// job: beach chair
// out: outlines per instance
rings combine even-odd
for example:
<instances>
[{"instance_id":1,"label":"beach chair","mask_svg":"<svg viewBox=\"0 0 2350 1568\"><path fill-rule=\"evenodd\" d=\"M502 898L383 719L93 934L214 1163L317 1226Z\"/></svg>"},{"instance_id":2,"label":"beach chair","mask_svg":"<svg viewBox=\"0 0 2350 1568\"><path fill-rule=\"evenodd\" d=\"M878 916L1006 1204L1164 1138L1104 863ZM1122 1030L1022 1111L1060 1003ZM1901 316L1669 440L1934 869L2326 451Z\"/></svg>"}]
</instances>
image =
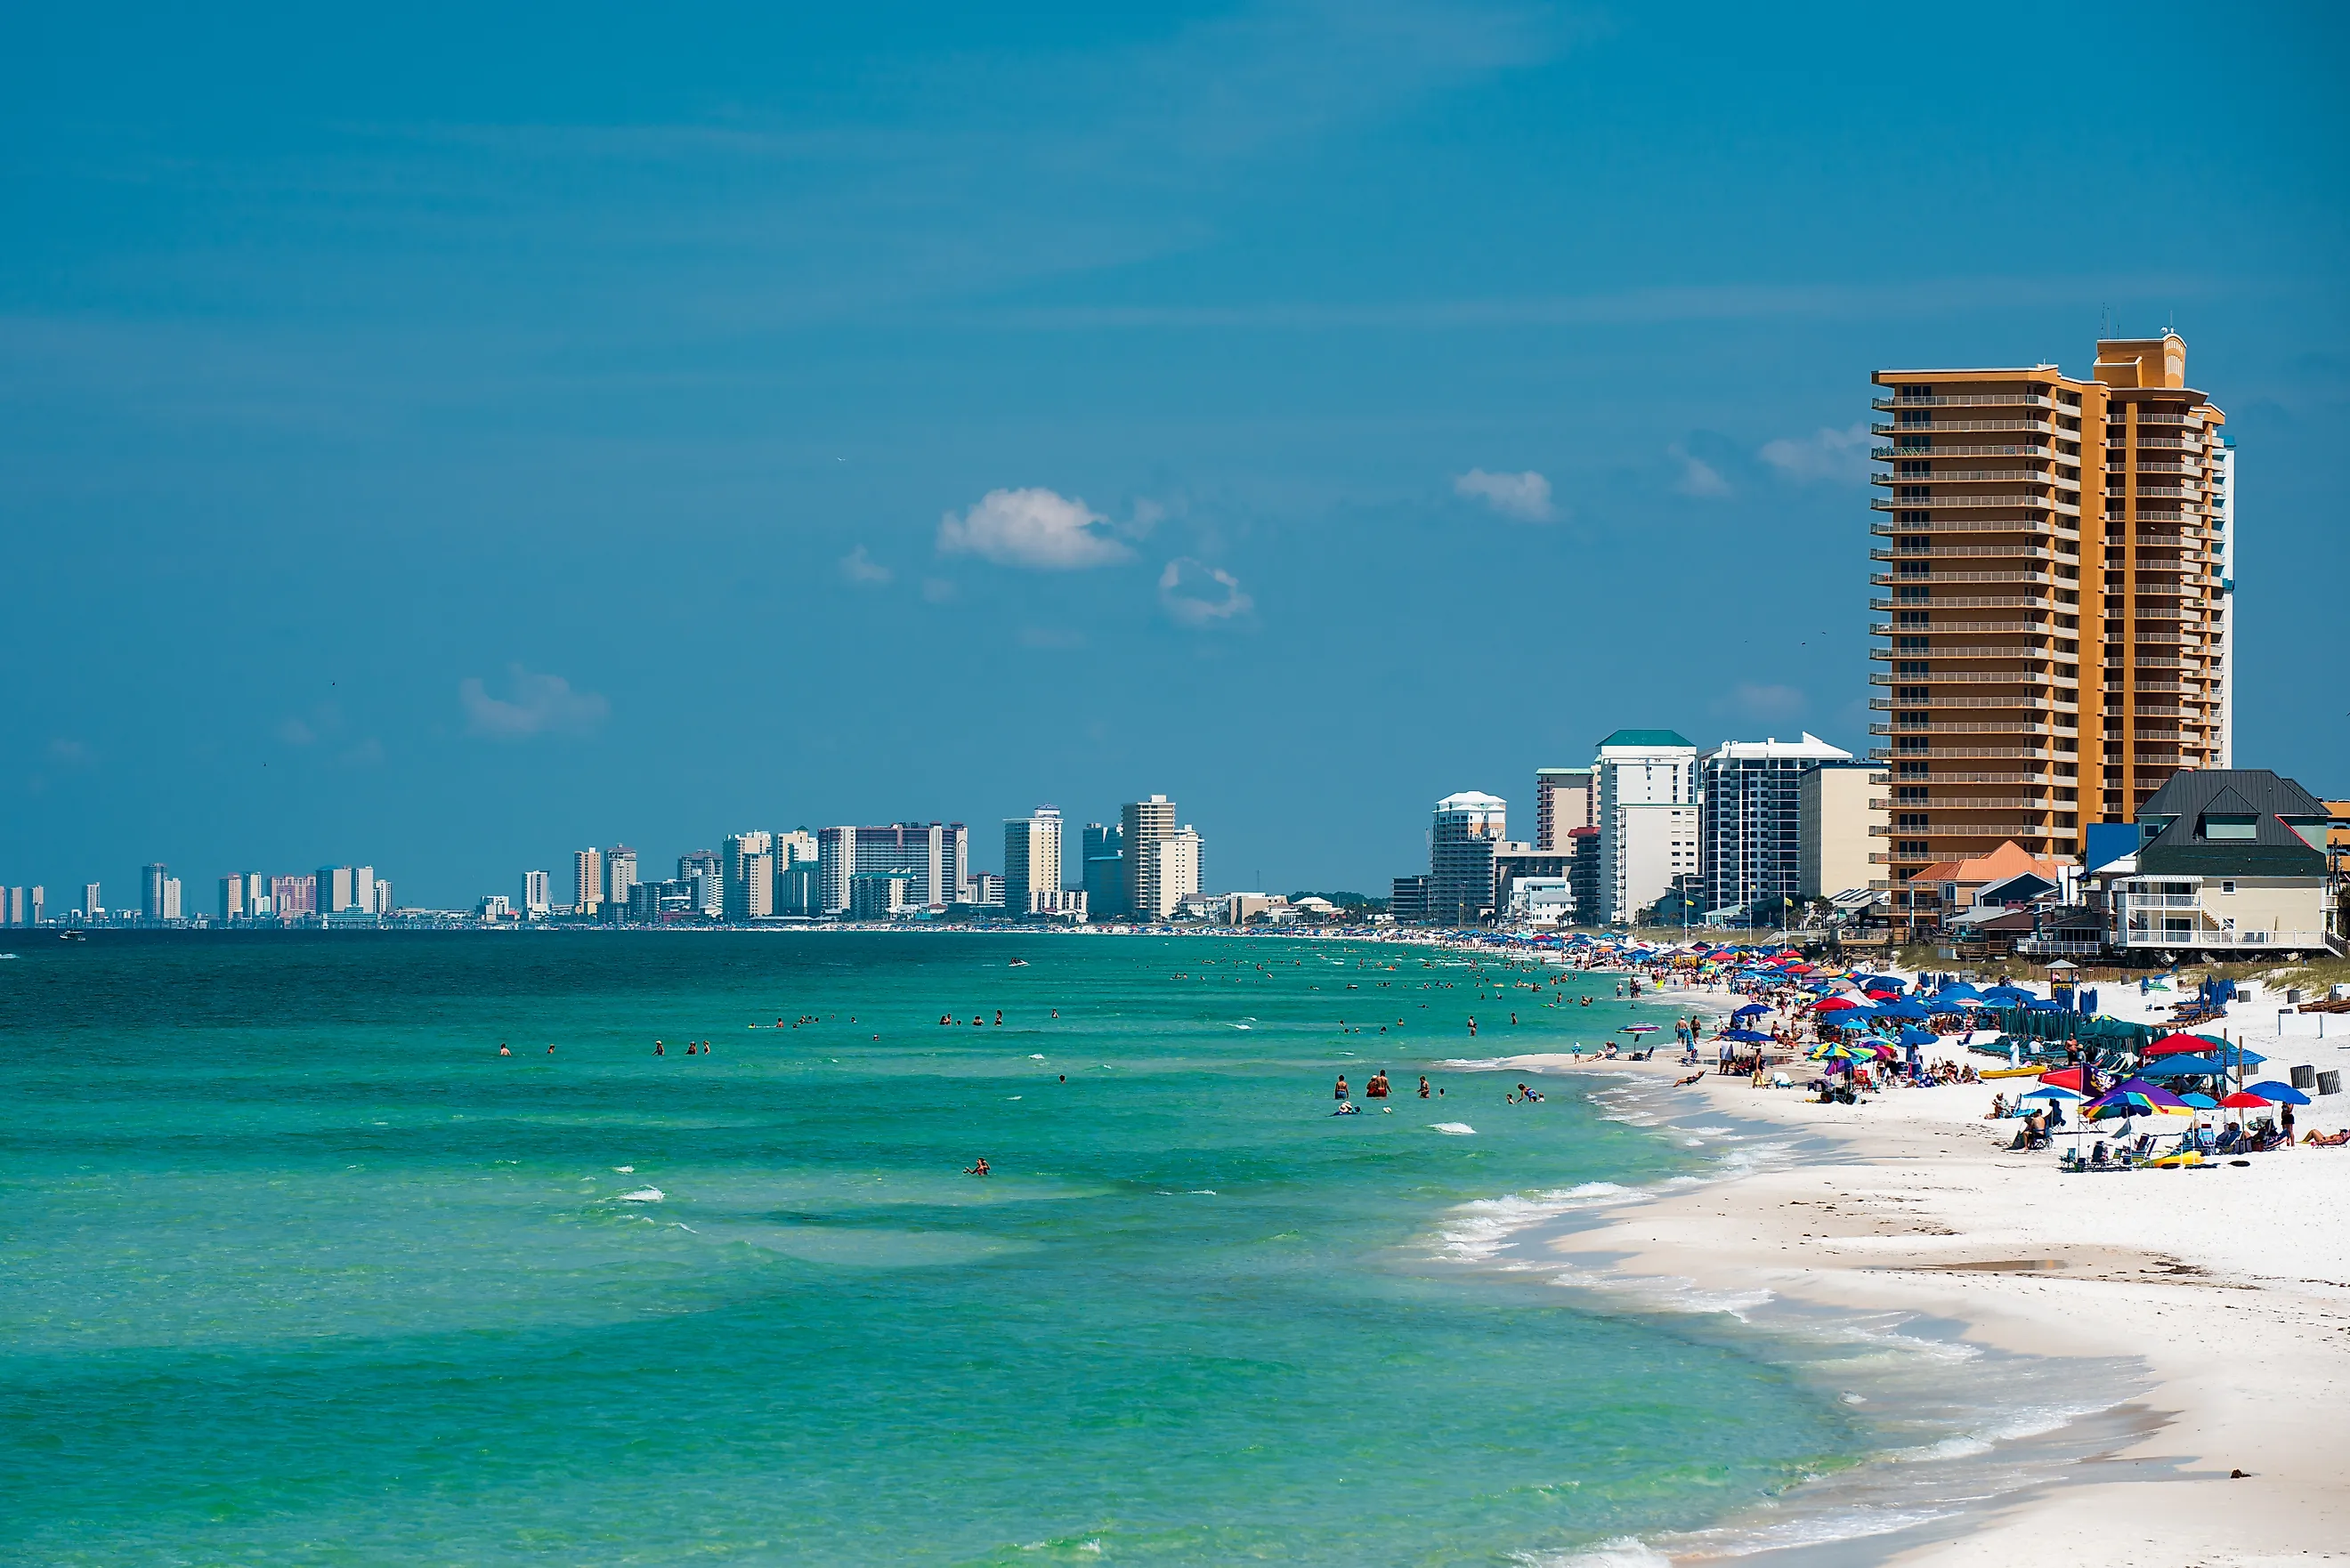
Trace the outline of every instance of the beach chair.
<instances>
[{"instance_id":1,"label":"beach chair","mask_svg":"<svg viewBox=\"0 0 2350 1568\"><path fill-rule=\"evenodd\" d=\"M2238 1152L2245 1142L2239 1128L2231 1125L2225 1129L2209 1152L2217 1155L2224 1155Z\"/></svg>"}]
</instances>

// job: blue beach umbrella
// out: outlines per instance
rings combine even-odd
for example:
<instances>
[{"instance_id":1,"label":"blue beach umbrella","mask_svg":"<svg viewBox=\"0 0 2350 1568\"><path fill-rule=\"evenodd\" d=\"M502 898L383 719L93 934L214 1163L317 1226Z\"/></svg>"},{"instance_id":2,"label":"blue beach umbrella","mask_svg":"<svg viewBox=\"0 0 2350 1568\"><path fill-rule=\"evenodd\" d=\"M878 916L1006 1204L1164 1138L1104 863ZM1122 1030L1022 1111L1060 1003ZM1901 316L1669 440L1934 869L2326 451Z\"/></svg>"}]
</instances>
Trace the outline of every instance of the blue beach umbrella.
<instances>
[{"instance_id":1,"label":"blue beach umbrella","mask_svg":"<svg viewBox=\"0 0 2350 1568\"><path fill-rule=\"evenodd\" d=\"M1931 1031L1920 1028L1910 1027L1901 1030L1898 1042L1903 1045L1929 1045L1939 1044L1940 1038Z\"/></svg>"},{"instance_id":2,"label":"blue beach umbrella","mask_svg":"<svg viewBox=\"0 0 2350 1568\"><path fill-rule=\"evenodd\" d=\"M2217 1109L2217 1102L2210 1097L2198 1093L2191 1093L2179 1096L2184 1103L2197 1109Z\"/></svg>"},{"instance_id":3,"label":"blue beach umbrella","mask_svg":"<svg viewBox=\"0 0 2350 1568\"><path fill-rule=\"evenodd\" d=\"M2311 1103L2309 1096L2302 1091L2285 1083L2275 1081L2265 1081L2249 1086L2248 1092L2257 1095L2276 1103L2299 1106L2305 1106Z\"/></svg>"},{"instance_id":4,"label":"blue beach umbrella","mask_svg":"<svg viewBox=\"0 0 2350 1568\"><path fill-rule=\"evenodd\" d=\"M2019 1096L2018 1100L2043 1099L2054 1102L2078 1101L2087 1097L2078 1093L2057 1085L2044 1085ZM2189 1104L2194 1099L2189 1096Z\"/></svg>"},{"instance_id":5,"label":"blue beach umbrella","mask_svg":"<svg viewBox=\"0 0 2350 1568\"><path fill-rule=\"evenodd\" d=\"M1904 1000L1886 1003L1875 1010L1875 1017L1887 1019L1923 1020L1930 1015L1928 1008L1914 1001Z\"/></svg>"}]
</instances>

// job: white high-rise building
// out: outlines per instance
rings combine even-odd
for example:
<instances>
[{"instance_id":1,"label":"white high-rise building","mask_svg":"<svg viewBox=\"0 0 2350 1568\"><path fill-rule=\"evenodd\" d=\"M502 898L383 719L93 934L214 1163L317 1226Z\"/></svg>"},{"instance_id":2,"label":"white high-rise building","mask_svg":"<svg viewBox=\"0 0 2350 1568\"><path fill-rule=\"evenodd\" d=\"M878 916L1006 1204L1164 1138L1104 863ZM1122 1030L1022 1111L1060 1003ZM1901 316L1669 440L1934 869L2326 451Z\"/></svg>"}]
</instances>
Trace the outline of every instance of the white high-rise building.
<instances>
[{"instance_id":1,"label":"white high-rise building","mask_svg":"<svg viewBox=\"0 0 2350 1568\"><path fill-rule=\"evenodd\" d=\"M102 900L101 884L97 881L83 885L80 912L86 919L94 920L102 919L106 912Z\"/></svg>"},{"instance_id":2,"label":"white high-rise building","mask_svg":"<svg viewBox=\"0 0 2350 1568\"><path fill-rule=\"evenodd\" d=\"M1165 794L1154 794L1142 801L1125 804L1120 814L1126 911L1139 915L1157 912L1157 902L1146 885L1146 860L1142 846L1149 841L1175 831L1177 805Z\"/></svg>"},{"instance_id":3,"label":"white high-rise building","mask_svg":"<svg viewBox=\"0 0 2350 1568\"><path fill-rule=\"evenodd\" d=\"M774 912L774 871L773 835L764 830L754 830L728 836L723 843L723 882L722 906L723 917L732 922L770 917ZM843 888L844 907L847 889Z\"/></svg>"},{"instance_id":4,"label":"white high-rise building","mask_svg":"<svg viewBox=\"0 0 2350 1568\"><path fill-rule=\"evenodd\" d=\"M1138 870L1142 897L1134 912L1143 918L1164 919L1172 918L1180 905L1201 891L1203 846L1200 834L1189 825L1143 841Z\"/></svg>"},{"instance_id":5,"label":"white high-rise building","mask_svg":"<svg viewBox=\"0 0 2350 1568\"><path fill-rule=\"evenodd\" d=\"M348 911L356 906L354 868L348 867L319 867L317 872L317 913L332 914Z\"/></svg>"},{"instance_id":6,"label":"white high-rise building","mask_svg":"<svg viewBox=\"0 0 2350 1568\"><path fill-rule=\"evenodd\" d=\"M2236 449L2232 441L2221 441L2212 451L2212 575L2220 581L2216 600L2220 659L2216 685L2218 769L2232 769L2232 689L2236 658L2233 640L2236 622L2234 596Z\"/></svg>"},{"instance_id":7,"label":"white high-rise building","mask_svg":"<svg viewBox=\"0 0 2350 1568\"><path fill-rule=\"evenodd\" d=\"M630 891L638 883L637 853L632 847L624 845L612 846L605 852L605 902L624 912L629 907Z\"/></svg>"},{"instance_id":8,"label":"white high-rise building","mask_svg":"<svg viewBox=\"0 0 2350 1568\"><path fill-rule=\"evenodd\" d=\"M396 906L392 882L388 878L376 877L372 878L372 912L379 917L385 917L392 914Z\"/></svg>"},{"instance_id":9,"label":"white high-rise building","mask_svg":"<svg viewBox=\"0 0 2350 1568\"><path fill-rule=\"evenodd\" d=\"M1599 849L1598 888L1602 919L1623 923L1669 890L1677 876L1697 877L1702 869L1695 770L1697 747L1675 731L1654 729L1617 731L1600 742L1594 765Z\"/></svg>"},{"instance_id":10,"label":"white high-rise building","mask_svg":"<svg viewBox=\"0 0 2350 1568\"><path fill-rule=\"evenodd\" d=\"M1785 901L1802 898L1802 780L1822 764L1851 763L1852 754L1804 732L1796 742L1725 742L1704 756L1700 765L1702 896L1705 911L1751 911L1776 925L1785 919ZM1770 905L1767 914L1755 906Z\"/></svg>"},{"instance_id":11,"label":"white high-rise building","mask_svg":"<svg viewBox=\"0 0 2350 1568\"><path fill-rule=\"evenodd\" d=\"M526 919L545 919L552 912L551 885L552 881L551 872L545 870L526 870L522 876L521 911Z\"/></svg>"},{"instance_id":12,"label":"white high-rise building","mask_svg":"<svg viewBox=\"0 0 2350 1568\"><path fill-rule=\"evenodd\" d=\"M371 867L360 866L352 868L352 907L359 912L370 915L378 913L377 879Z\"/></svg>"},{"instance_id":13,"label":"white high-rise building","mask_svg":"<svg viewBox=\"0 0 2350 1568\"><path fill-rule=\"evenodd\" d=\"M1035 894L1045 893L1059 894L1063 885L1062 821L1056 806L1040 805L1027 817L1003 820L1005 909L1014 918L1033 911Z\"/></svg>"},{"instance_id":14,"label":"white high-rise building","mask_svg":"<svg viewBox=\"0 0 2350 1568\"><path fill-rule=\"evenodd\" d=\"M1436 804L1430 842L1430 863L1424 919L1441 926L1476 923L1492 909L1494 887L1493 857L1496 847L1506 836L1506 804L1501 798L1472 790L1450 795Z\"/></svg>"}]
</instances>

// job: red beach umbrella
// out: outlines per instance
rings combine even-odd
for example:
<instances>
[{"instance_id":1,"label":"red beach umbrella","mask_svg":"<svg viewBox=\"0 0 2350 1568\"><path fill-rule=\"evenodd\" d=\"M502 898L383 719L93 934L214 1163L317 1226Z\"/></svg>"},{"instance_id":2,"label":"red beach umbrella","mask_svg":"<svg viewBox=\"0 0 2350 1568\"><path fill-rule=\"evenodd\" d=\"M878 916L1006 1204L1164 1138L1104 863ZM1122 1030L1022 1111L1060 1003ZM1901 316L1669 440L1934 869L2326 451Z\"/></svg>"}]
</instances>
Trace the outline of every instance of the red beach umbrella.
<instances>
[{"instance_id":1,"label":"red beach umbrella","mask_svg":"<svg viewBox=\"0 0 2350 1568\"><path fill-rule=\"evenodd\" d=\"M2217 1103L2221 1108L2267 1108L2274 1103L2261 1096L2245 1091L2230 1093Z\"/></svg>"},{"instance_id":2,"label":"red beach umbrella","mask_svg":"<svg viewBox=\"0 0 2350 1568\"><path fill-rule=\"evenodd\" d=\"M1821 1001L1815 1006L1814 1012L1825 1012L1846 1010L1861 1005L1848 997L1841 996L1831 996Z\"/></svg>"},{"instance_id":3,"label":"red beach umbrella","mask_svg":"<svg viewBox=\"0 0 2350 1568\"><path fill-rule=\"evenodd\" d=\"M2042 1085L2062 1087L2086 1095L2093 1092L2085 1080L2087 1069L2084 1066L2074 1065L2043 1074L2039 1081Z\"/></svg>"},{"instance_id":4,"label":"red beach umbrella","mask_svg":"<svg viewBox=\"0 0 2350 1568\"><path fill-rule=\"evenodd\" d=\"M2167 1036L2142 1048L2141 1055L2148 1057L2184 1054L2199 1054L2210 1050L2212 1042L2193 1035L2181 1033Z\"/></svg>"}]
</instances>

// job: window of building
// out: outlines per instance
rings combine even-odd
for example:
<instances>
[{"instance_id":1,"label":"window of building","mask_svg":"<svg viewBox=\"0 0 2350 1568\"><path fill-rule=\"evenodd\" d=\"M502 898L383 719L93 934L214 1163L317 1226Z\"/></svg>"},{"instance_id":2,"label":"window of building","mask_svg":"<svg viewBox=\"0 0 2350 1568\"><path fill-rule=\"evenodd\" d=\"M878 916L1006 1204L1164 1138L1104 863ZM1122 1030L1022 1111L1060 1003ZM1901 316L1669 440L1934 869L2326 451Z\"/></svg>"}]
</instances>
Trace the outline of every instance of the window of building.
<instances>
[{"instance_id":1,"label":"window of building","mask_svg":"<svg viewBox=\"0 0 2350 1568\"><path fill-rule=\"evenodd\" d=\"M2208 840L2251 840L2257 837L2257 818L2251 815L2210 814L2204 816L2202 836Z\"/></svg>"},{"instance_id":2,"label":"window of building","mask_svg":"<svg viewBox=\"0 0 2350 1568\"><path fill-rule=\"evenodd\" d=\"M2225 894L2234 894L2237 890L2237 883L2233 880L2223 880L2220 885L2220 891Z\"/></svg>"}]
</instances>

